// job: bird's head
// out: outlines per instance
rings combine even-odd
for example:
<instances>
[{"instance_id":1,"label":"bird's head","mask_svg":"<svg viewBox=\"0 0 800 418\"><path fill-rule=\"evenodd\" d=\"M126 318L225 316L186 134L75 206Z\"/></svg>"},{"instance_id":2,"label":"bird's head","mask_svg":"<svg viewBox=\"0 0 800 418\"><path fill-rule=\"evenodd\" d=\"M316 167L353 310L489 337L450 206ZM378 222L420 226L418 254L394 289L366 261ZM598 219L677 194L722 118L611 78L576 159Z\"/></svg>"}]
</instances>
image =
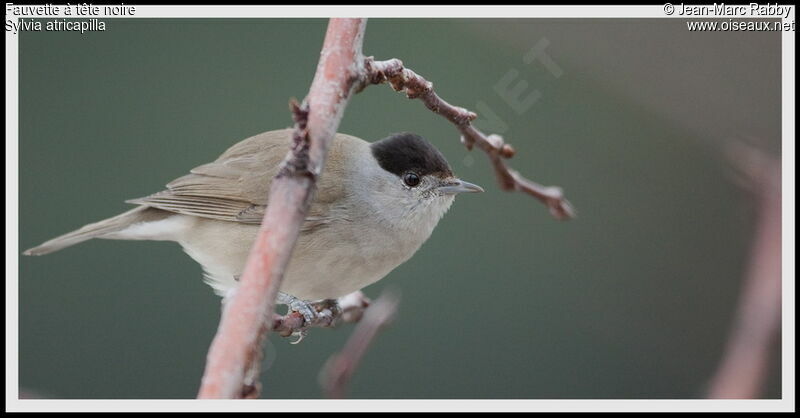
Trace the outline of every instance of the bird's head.
<instances>
[{"instance_id":1,"label":"bird's head","mask_svg":"<svg viewBox=\"0 0 800 418\"><path fill-rule=\"evenodd\" d=\"M408 227L416 226L423 229L432 229L449 208L457 194L468 192L483 192L481 187L457 178L442 153L421 136L405 132L395 134L371 144L371 153L383 173L375 177L374 185L376 204L372 207L382 212L389 221L395 224Z\"/></svg>"}]
</instances>

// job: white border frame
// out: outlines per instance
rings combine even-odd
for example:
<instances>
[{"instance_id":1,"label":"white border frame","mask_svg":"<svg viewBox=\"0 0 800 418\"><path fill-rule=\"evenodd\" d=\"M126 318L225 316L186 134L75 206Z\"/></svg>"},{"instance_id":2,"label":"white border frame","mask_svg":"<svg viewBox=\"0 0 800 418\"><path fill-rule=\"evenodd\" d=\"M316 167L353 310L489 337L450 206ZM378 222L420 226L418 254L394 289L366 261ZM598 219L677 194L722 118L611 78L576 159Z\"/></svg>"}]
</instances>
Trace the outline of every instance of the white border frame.
<instances>
[{"instance_id":1,"label":"white border frame","mask_svg":"<svg viewBox=\"0 0 800 418\"><path fill-rule=\"evenodd\" d=\"M795 227L795 33L787 31L782 33L782 227L783 320L782 325L782 390L785 398L778 400L466 400L261 400L239 401L171 400L18 400L18 393L18 278L18 175L18 37L6 31L6 360L6 411L183 411L209 412L256 411L351 411L355 410L384 411L612 411L721 411L736 412L759 411L795 411L795 405ZM395 17L399 18L442 17L483 18L666 18L662 6L360 6L143 6L134 4L137 18L260 18ZM793 9L785 21L794 21ZM674 18L686 19L682 16L670 16Z\"/></svg>"}]
</instances>

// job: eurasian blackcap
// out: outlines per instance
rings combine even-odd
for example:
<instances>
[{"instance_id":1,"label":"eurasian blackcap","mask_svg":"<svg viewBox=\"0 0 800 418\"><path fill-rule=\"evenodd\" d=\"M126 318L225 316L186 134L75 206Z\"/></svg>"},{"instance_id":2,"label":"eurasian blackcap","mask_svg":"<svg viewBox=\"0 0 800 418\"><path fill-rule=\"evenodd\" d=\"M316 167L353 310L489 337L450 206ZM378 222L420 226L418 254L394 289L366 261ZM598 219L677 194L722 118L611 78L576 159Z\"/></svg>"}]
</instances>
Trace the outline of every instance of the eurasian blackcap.
<instances>
[{"instance_id":1,"label":"eurasian blackcap","mask_svg":"<svg viewBox=\"0 0 800 418\"><path fill-rule=\"evenodd\" d=\"M282 285L280 301L310 316L307 301L339 298L375 282L412 256L427 239L458 193L483 191L480 187L456 178L442 154L422 137L411 133L398 133L373 143L348 135L336 134L325 167L318 183L315 198L305 221ZM213 162L196 167L190 173L169 183L166 190L128 202L138 206L120 215L88 225L25 251L25 255L42 255L94 238L129 240L162 240L178 242L191 257L202 265L206 282L223 296L235 288L264 215L270 184L288 150L292 131L288 129L262 133L235 144Z\"/></svg>"}]
</instances>

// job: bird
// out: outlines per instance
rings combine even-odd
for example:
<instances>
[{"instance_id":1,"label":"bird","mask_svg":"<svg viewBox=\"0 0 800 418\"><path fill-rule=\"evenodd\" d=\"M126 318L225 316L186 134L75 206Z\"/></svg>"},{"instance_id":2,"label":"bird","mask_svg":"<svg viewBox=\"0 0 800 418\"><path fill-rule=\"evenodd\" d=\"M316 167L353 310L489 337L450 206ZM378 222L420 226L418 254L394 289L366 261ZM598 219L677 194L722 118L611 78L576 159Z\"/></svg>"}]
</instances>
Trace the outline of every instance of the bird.
<instances>
[{"instance_id":1,"label":"bird","mask_svg":"<svg viewBox=\"0 0 800 418\"><path fill-rule=\"evenodd\" d=\"M314 301L339 298L357 291L381 279L401 264L409 260L429 237L459 193L484 191L481 187L457 178L442 153L421 135L400 131L372 143L340 132L334 136L325 165L318 181L315 197L305 219L281 286L277 302L301 313L307 321L313 320L316 312L311 305ZM126 201L137 206L119 215L87 225L24 251L24 255L45 255L91 239L173 241L179 243L187 254L202 266L204 279L223 300L235 290L267 207L271 179L276 175L290 146L292 129L265 131L233 145L212 162L195 167L187 174L168 183L165 189L151 195Z\"/></svg>"}]
</instances>

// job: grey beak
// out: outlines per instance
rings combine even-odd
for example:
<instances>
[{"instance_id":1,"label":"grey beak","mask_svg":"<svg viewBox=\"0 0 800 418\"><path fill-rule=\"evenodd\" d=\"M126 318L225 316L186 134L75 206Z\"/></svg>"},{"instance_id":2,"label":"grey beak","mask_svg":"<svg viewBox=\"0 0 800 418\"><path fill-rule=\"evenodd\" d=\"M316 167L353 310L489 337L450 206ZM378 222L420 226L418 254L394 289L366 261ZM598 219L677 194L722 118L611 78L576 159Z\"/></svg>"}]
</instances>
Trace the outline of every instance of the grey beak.
<instances>
[{"instance_id":1,"label":"grey beak","mask_svg":"<svg viewBox=\"0 0 800 418\"><path fill-rule=\"evenodd\" d=\"M466 192L482 192L485 190L477 185L458 179L444 184L438 187L439 191L444 194L456 194Z\"/></svg>"}]
</instances>

